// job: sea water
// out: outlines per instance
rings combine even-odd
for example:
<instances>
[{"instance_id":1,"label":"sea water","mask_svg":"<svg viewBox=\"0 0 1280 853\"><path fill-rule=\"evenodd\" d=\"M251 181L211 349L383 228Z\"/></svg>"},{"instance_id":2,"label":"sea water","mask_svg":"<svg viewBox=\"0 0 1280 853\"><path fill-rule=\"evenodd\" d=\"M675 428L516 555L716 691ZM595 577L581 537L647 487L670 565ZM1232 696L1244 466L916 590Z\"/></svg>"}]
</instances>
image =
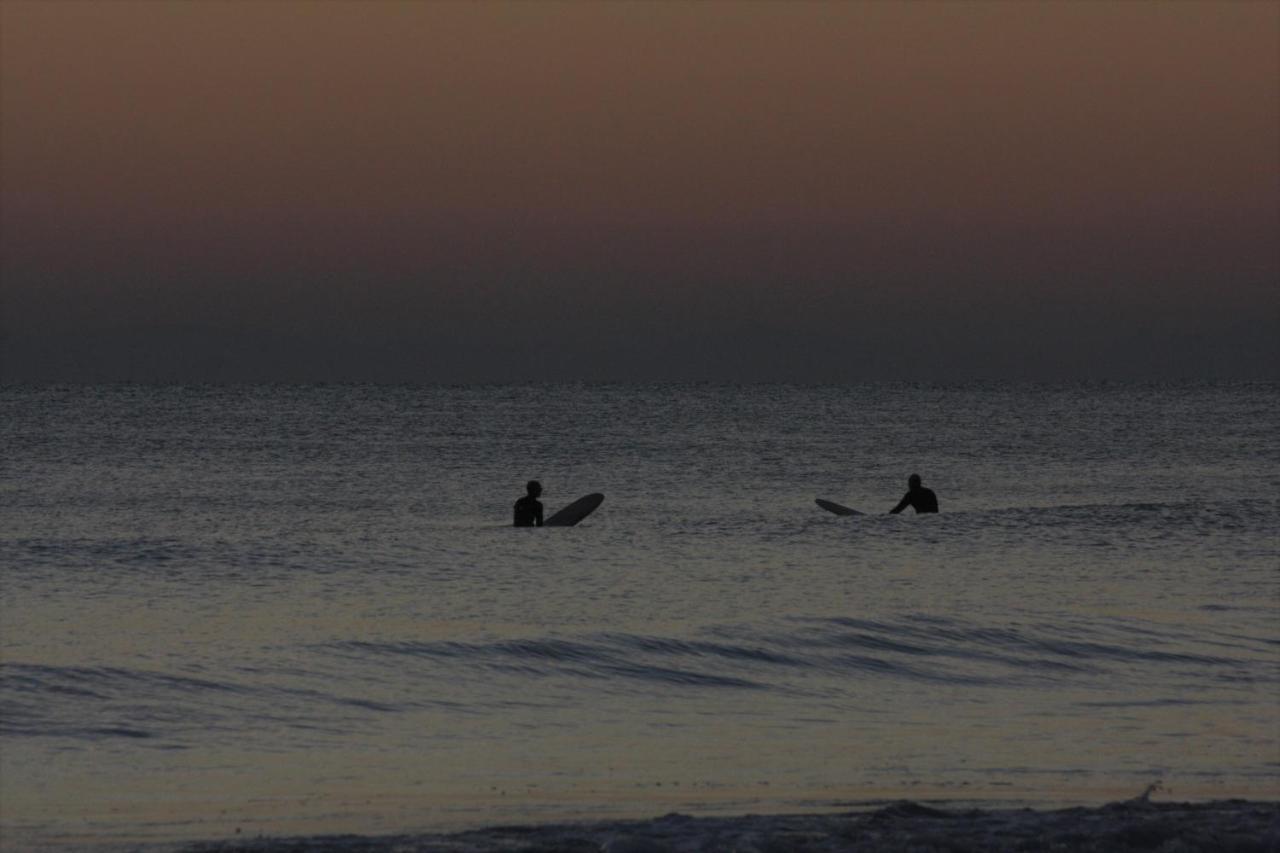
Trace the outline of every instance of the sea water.
<instances>
[{"instance_id":1,"label":"sea water","mask_svg":"<svg viewBox=\"0 0 1280 853\"><path fill-rule=\"evenodd\" d=\"M696 385L92 387L0 387L0 842L14 850L39 843L228 837L231 833L404 832L576 817L819 810L900 797L988 802L1094 803L1137 794L1158 780L1174 798L1280 797L1280 386L1274 384L874 386ZM604 492L605 504L577 528L512 529L511 505L538 478L548 513L588 492ZM938 516L887 515L917 471L941 499ZM866 512L846 519L818 509L821 496Z\"/></svg>"}]
</instances>

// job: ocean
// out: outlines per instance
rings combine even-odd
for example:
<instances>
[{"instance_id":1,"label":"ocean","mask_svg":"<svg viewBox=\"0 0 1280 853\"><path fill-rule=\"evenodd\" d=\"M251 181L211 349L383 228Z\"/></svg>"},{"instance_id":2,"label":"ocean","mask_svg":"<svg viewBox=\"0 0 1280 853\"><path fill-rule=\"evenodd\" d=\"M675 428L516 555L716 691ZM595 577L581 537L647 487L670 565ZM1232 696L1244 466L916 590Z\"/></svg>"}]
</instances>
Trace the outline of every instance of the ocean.
<instances>
[{"instance_id":1,"label":"ocean","mask_svg":"<svg viewBox=\"0 0 1280 853\"><path fill-rule=\"evenodd\" d=\"M326 832L421 832L550 820L816 811L889 801L1051 805L1094 804L1137 795L1154 783L1179 800L1280 798L1280 384L953 385L93 386L0 386L0 846L10 849ZM539 479L548 513L591 491L605 493L604 505L575 528L512 529L510 514L528 479ZM917 471L942 503L939 515L887 514ZM866 513L838 518L813 504L821 496Z\"/></svg>"}]
</instances>

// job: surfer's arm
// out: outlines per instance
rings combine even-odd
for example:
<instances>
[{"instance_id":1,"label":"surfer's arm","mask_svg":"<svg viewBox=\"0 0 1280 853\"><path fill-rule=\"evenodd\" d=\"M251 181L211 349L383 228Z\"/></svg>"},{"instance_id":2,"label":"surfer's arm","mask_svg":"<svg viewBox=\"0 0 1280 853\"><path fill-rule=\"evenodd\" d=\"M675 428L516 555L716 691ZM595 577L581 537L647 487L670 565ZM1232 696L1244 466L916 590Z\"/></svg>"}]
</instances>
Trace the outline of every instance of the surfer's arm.
<instances>
[{"instance_id":1,"label":"surfer's arm","mask_svg":"<svg viewBox=\"0 0 1280 853\"><path fill-rule=\"evenodd\" d=\"M539 502L535 502L535 526L539 527L543 526L543 505Z\"/></svg>"},{"instance_id":2,"label":"surfer's arm","mask_svg":"<svg viewBox=\"0 0 1280 853\"><path fill-rule=\"evenodd\" d=\"M899 503L899 504L889 511L890 514L898 514L910 504L910 494L907 494Z\"/></svg>"}]
</instances>

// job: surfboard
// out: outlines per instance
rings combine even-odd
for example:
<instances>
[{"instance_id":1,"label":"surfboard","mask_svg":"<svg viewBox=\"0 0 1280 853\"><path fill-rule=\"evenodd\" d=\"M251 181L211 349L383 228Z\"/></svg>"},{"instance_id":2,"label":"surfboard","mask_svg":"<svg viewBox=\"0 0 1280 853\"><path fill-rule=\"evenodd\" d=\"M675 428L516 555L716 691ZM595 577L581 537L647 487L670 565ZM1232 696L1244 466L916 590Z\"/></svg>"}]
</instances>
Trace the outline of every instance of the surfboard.
<instances>
[{"instance_id":1,"label":"surfboard","mask_svg":"<svg viewBox=\"0 0 1280 853\"><path fill-rule=\"evenodd\" d=\"M604 499L604 495L600 493L591 493L577 500L555 513L544 521L544 526L574 526L585 518L601 505Z\"/></svg>"},{"instance_id":2,"label":"surfboard","mask_svg":"<svg viewBox=\"0 0 1280 853\"><path fill-rule=\"evenodd\" d=\"M859 511L825 499L817 498L814 502L821 508L840 516L860 515L864 514Z\"/></svg>"}]
</instances>

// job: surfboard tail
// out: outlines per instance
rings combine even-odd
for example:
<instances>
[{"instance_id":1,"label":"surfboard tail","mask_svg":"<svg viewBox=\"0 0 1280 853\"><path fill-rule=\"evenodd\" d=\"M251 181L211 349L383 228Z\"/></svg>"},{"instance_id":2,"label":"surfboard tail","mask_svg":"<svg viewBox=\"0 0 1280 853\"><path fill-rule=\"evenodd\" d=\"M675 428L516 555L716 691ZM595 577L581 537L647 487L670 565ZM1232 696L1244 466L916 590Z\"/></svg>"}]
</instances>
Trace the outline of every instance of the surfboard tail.
<instances>
[{"instance_id":1,"label":"surfboard tail","mask_svg":"<svg viewBox=\"0 0 1280 853\"><path fill-rule=\"evenodd\" d=\"M864 514L859 511L828 500L816 497L815 502L820 508L839 516L846 516L859 515Z\"/></svg>"}]
</instances>

